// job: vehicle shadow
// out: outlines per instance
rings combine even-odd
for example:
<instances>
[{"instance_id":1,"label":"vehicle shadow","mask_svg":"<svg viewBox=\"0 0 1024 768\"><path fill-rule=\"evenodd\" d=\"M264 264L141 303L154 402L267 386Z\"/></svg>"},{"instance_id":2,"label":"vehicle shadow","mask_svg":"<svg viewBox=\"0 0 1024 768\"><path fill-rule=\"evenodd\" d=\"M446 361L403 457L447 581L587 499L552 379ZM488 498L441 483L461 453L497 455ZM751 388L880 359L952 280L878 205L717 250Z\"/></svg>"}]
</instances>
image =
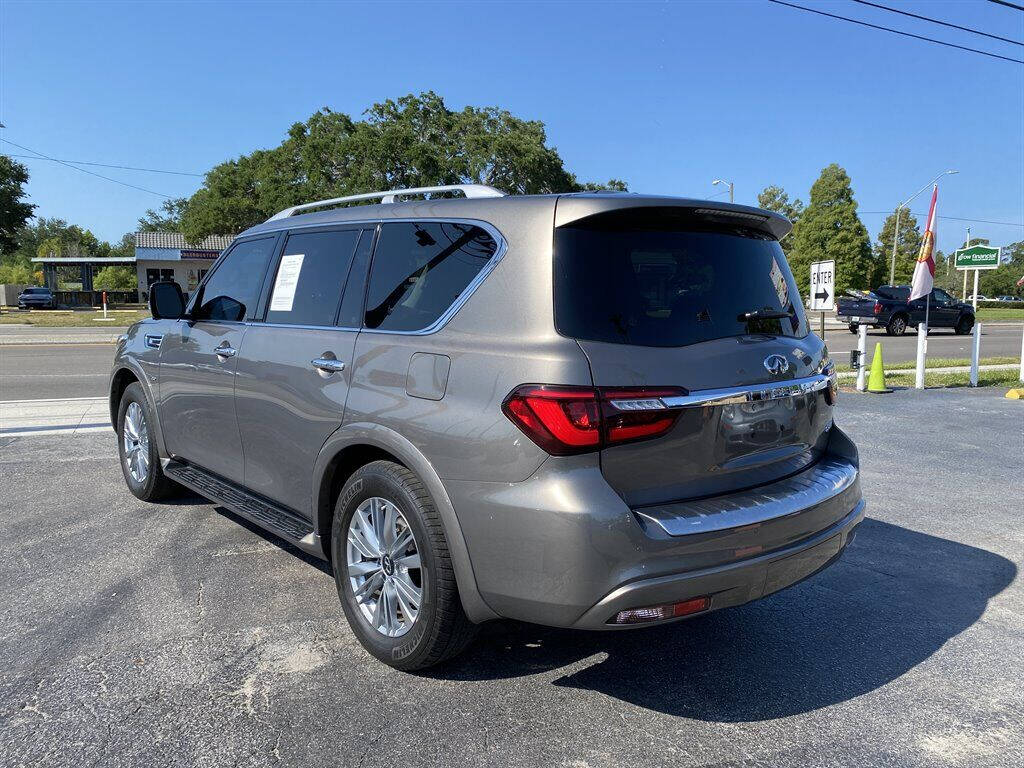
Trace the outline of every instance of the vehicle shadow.
<instances>
[{"instance_id":1,"label":"vehicle shadow","mask_svg":"<svg viewBox=\"0 0 1024 768\"><path fill-rule=\"evenodd\" d=\"M330 564L324 560L311 555L282 538L224 507L215 504L212 509L218 514L274 545L287 552L309 565L313 566L333 579L333 570ZM201 502L209 505L209 501L203 500Z\"/></svg>"},{"instance_id":2,"label":"vehicle shadow","mask_svg":"<svg viewBox=\"0 0 1024 768\"><path fill-rule=\"evenodd\" d=\"M979 619L989 600L1013 582L1017 568L1012 562L991 552L867 518L860 527L856 540L835 565L798 586L751 604L664 627L620 632L575 632L507 622L487 626L466 655L425 673L432 677L460 680L492 680L542 673L568 666L579 666L554 681L554 685L596 691L651 710L707 721L738 722L774 719L815 710L865 694L905 674ZM599 653L606 658L581 666L577 664Z\"/></svg>"}]
</instances>

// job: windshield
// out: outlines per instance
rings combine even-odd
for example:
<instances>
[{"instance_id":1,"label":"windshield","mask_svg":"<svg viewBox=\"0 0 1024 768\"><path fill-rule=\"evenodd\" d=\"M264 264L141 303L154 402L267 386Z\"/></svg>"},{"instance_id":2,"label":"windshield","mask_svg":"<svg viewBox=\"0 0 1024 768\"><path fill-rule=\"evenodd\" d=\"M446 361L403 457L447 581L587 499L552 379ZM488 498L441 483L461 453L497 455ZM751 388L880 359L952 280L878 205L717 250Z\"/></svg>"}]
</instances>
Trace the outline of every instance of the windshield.
<instances>
[{"instance_id":1,"label":"windshield","mask_svg":"<svg viewBox=\"0 0 1024 768\"><path fill-rule=\"evenodd\" d=\"M715 339L753 334L804 337L808 329L798 290L778 242L761 233L705 228L692 220L684 230L669 216L658 216L648 209L645 213L596 217L594 221L555 230L555 317L557 330L564 335L586 340L660 347L682 346Z\"/></svg>"}]
</instances>

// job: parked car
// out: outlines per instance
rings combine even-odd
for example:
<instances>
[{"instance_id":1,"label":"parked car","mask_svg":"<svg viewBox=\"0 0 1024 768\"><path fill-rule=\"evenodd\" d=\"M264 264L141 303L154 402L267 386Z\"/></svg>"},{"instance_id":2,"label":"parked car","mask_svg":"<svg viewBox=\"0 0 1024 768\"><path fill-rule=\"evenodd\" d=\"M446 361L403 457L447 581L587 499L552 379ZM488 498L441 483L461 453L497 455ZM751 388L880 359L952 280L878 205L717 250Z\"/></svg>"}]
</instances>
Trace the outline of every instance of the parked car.
<instances>
[{"instance_id":1,"label":"parked car","mask_svg":"<svg viewBox=\"0 0 1024 768\"><path fill-rule=\"evenodd\" d=\"M840 298L837 303L837 317L848 324L851 333L857 333L861 324L876 328L884 328L889 335L902 336L910 326L915 327L925 321L926 303L924 297L909 302L910 286L893 286L885 285L876 289L863 299ZM929 297L928 324L930 328L951 328L959 335L971 333L975 319L973 307L969 304L958 301L943 290L935 288Z\"/></svg>"},{"instance_id":2,"label":"parked car","mask_svg":"<svg viewBox=\"0 0 1024 768\"><path fill-rule=\"evenodd\" d=\"M136 497L155 502L187 487L331 564L343 610L359 642L378 659L401 669L422 668L460 652L479 623L500 617L560 627L606 631L671 621L749 602L796 583L836 560L864 515L856 448L833 419L837 379L825 345L811 331L779 241L790 229L789 221L768 211L724 203L613 193L505 197L489 187L462 185L466 198L391 202L426 190L395 191L295 206L240 234L186 303L176 283L151 285L151 318L133 325L117 346L110 384L110 407L126 484ZM382 204L329 208L375 196Z\"/></svg>"},{"instance_id":3,"label":"parked car","mask_svg":"<svg viewBox=\"0 0 1024 768\"><path fill-rule=\"evenodd\" d=\"M18 295L18 305L20 309L41 308L47 308L51 309L56 307L56 301L54 296L50 289L45 287L27 287Z\"/></svg>"}]
</instances>

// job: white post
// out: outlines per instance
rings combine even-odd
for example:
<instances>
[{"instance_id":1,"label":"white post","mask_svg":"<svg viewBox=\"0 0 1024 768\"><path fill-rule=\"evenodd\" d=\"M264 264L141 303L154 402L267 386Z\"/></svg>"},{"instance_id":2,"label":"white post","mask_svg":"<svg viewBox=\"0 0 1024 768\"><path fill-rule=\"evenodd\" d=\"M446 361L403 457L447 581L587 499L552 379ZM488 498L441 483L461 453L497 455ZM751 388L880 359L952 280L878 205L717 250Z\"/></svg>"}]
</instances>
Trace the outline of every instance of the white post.
<instances>
[{"instance_id":1,"label":"white post","mask_svg":"<svg viewBox=\"0 0 1024 768\"><path fill-rule=\"evenodd\" d=\"M1024 383L1024 333L1022 333L1021 358L1020 374L1019 378L1022 383Z\"/></svg>"},{"instance_id":2,"label":"white post","mask_svg":"<svg viewBox=\"0 0 1024 768\"><path fill-rule=\"evenodd\" d=\"M973 331L972 356L970 372L970 384L973 388L978 386L979 368L981 333L981 323L977 322L974 324Z\"/></svg>"},{"instance_id":3,"label":"white post","mask_svg":"<svg viewBox=\"0 0 1024 768\"><path fill-rule=\"evenodd\" d=\"M963 273L963 282L962 301L966 302L967 294L967 290L968 270L964 268Z\"/></svg>"},{"instance_id":4,"label":"white post","mask_svg":"<svg viewBox=\"0 0 1024 768\"><path fill-rule=\"evenodd\" d=\"M856 387L857 391L862 392L866 391L866 360L867 328L866 324L858 326L858 355L860 363L857 374ZM1022 380L1024 380L1024 356L1022 356Z\"/></svg>"},{"instance_id":5,"label":"white post","mask_svg":"<svg viewBox=\"0 0 1024 768\"><path fill-rule=\"evenodd\" d=\"M921 390L925 389L925 364L927 348L927 326L926 322L922 322L918 326L916 369L915 388Z\"/></svg>"},{"instance_id":6,"label":"white post","mask_svg":"<svg viewBox=\"0 0 1024 768\"><path fill-rule=\"evenodd\" d=\"M973 291L973 295L972 302L975 313L977 312L978 298L977 300L978 293L978 289L979 275L980 270L976 269L974 271Z\"/></svg>"}]
</instances>

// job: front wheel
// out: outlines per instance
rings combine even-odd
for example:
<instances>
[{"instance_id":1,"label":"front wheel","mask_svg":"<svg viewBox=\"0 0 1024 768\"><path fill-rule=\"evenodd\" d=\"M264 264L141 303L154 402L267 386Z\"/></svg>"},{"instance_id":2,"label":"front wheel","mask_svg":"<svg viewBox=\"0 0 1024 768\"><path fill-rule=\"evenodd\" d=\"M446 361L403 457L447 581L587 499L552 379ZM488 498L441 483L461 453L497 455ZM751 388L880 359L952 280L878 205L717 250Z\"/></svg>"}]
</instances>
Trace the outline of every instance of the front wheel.
<instances>
[{"instance_id":1,"label":"front wheel","mask_svg":"<svg viewBox=\"0 0 1024 768\"><path fill-rule=\"evenodd\" d=\"M337 588L344 612L357 639L374 657L400 670L415 670L434 665L461 652L472 639L476 629L463 612L441 518L422 482L409 469L391 461L375 461L357 470L347 481L337 501L332 532L331 552Z\"/></svg>"},{"instance_id":2,"label":"front wheel","mask_svg":"<svg viewBox=\"0 0 1024 768\"><path fill-rule=\"evenodd\" d=\"M972 332L974 321L973 317L967 316L963 316L957 323L954 330L957 335L967 335Z\"/></svg>"},{"instance_id":3,"label":"front wheel","mask_svg":"<svg viewBox=\"0 0 1024 768\"><path fill-rule=\"evenodd\" d=\"M907 321L905 317L901 315L896 315L891 318L886 325L886 333L891 336L901 336L905 334L907 327Z\"/></svg>"},{"instance_id":4,"label":"front wheel","mask_svg":"<svg viewBox=\"0 0 1024 768\"><path fill-rule=\"evenodd\" d=\"M170 497L181 490L180 486L165 476L162 469L152 426L155 420L140 384L136 382L126 388L119 404L117 425L118 443L121 466L126 483L132 494L145 501L156 501Z\"/></svg>"}]
</instances>

